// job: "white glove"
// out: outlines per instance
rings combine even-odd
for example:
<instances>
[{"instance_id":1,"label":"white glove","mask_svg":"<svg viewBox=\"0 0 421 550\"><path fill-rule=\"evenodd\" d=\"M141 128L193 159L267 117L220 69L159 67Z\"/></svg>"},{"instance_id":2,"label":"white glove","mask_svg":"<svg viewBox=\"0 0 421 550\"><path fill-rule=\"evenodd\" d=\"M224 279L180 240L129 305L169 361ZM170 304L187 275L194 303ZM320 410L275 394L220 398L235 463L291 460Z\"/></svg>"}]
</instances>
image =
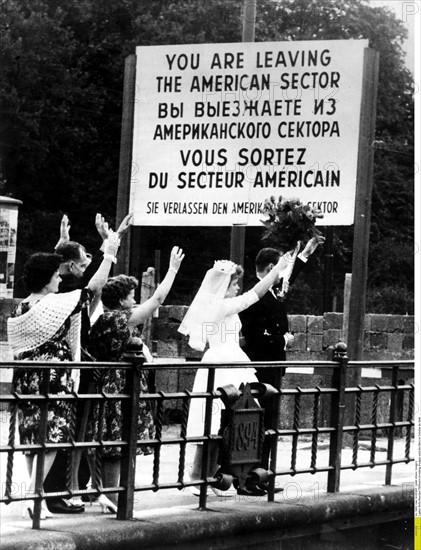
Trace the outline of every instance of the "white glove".
<instances>
[{"instance_id":1,"label":"white glove","mask_svg":"<svg viewBox=\"0 0 421 550\"><path fill-rule=\"evenodd\" d=\"M118 235L118 234L111 230L109 230L109 234L107 239L104 242L104 257L108 255L113 257L114 259L116 256L120 243L120 239Z\"/></svg>"}]
</instances>

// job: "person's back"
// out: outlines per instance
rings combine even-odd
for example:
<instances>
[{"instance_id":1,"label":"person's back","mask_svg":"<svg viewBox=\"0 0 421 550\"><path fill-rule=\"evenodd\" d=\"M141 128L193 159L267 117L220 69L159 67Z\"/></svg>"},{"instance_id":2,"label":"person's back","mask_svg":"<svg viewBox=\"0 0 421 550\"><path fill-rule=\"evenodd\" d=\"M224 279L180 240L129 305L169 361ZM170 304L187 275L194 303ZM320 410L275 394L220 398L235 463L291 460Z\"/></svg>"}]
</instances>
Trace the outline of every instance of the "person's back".
<instances>
[{"instance_id":1,"label":"person's back","mask_svg":"<svg viewBox=\"0 0 421 550\"><path fill-rule=\"evenodd\" d=\"M276 295L276 291L272 288L261 300L239 314L242 324L242 332L245 342L244 351L252 361L286 361L286 344L288 339L289 325L285 302ZM308 258L324 239L320 237L309 240L303 251L295 259L288 281L282 281L282 288L288 289L303 268ZM273 248L264 248L257 254L255 262L257 280L268 274L273 268L280 255L279 251ZM277 386L279 375L284 376L285 368L280 369L265 367L256 369L256 375L259 382ZM272 402L270 401L262 405L265 410L264 418L265 428L269 429L273 428L272 424L275 413ZM267 437L263 445L261 467L268 469L269 465L270 448L271 442Z\"/></svg>"},{"instance_id":2,"label":"person's back","mask_svg":"<svg viewBox=\"0 0 421 550\"><path fill-rule=\"evenodd\" d=\"M284 336L288 331L289 326L285 304L277 299L271 289L257 302L240 313L240 317L242 325L242 334L245 340L244 351L252 361L285 361L285 343ZM261 249L256 258L256 279L260 280L271 271L281 255L278 250L271 248Z\"/></svg>"}]
</instances>

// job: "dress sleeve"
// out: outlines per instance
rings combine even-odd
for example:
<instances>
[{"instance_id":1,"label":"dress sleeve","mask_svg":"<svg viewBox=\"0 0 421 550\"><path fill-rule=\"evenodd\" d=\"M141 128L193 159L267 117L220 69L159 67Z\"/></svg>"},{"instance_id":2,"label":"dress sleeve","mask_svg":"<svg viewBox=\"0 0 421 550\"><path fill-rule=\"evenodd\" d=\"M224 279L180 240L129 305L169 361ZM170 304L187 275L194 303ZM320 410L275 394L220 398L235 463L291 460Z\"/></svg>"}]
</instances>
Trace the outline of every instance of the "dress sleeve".
<instances>
[{"instance_id":1,"label":"dress sleeve","mask_svg":"<svg viewBox=\"0 0 421 550\"><path fill-rule=\"evenodd\" d=\"M236 314L248 308L259 300L259 298L253 289L239 296L223 300L222 309L224 316Z\"/></svg>"}]
</instances>

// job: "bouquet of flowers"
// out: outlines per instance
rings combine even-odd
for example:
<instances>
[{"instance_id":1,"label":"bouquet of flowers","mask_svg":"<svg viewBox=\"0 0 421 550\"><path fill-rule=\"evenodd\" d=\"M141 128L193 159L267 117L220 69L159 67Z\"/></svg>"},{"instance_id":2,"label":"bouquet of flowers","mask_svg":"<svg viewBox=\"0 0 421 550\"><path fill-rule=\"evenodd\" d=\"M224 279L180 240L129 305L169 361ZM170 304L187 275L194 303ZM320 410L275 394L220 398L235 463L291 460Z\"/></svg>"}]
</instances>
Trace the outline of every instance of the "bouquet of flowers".
<instances>
[{"instance_id":1,"label":"bouquet of flowers","mask_svg":"<svg viewBox=\"0 0 421 550\"><path fill-rule=\"evenodd\" d=\"M282 200L281 195L277 202L273 195L270 199L266 199L264 204L263 213L267 215L269 219L261 221L266 228L262 238L266 245L280 249L284 252L295 248L298 241L305 243L315 236L321 235L321 233L315 226L316 219L324 216L317 210L308 205L304 205L297 199Z\"/></svg>"}]
</instances>

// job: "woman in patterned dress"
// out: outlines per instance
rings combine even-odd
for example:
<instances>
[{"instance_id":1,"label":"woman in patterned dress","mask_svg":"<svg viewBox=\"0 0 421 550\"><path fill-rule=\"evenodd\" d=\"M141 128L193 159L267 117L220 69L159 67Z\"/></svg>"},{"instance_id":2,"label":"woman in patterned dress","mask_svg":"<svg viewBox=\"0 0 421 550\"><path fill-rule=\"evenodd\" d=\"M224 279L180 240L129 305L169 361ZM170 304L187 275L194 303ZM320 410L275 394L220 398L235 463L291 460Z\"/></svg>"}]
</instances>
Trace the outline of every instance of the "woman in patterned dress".
<instances>
[{"instance_id":1,"label":"woman in patterned dress","mask_svg":"<svg viewBox=\"0 0 421 550\"><path fill-rule=\"evenodd\" d=\"M144 323L163 302L168 294L184 257L183 251L175 246L171 253L167 274L151 298L139 305L135 305L134 294L139 282L133 277L122 275L110 278L102 290L102 302L106 311L100 316L91 329L89 351L98 361L121 361L130 337L140 336L139 325ZM93 414L93 422L89 430L95 438L111 441L121 440L121 401L111 400L104 404L104 413L99 415L99 406ZM113 487L119 485L121 448L117 447L103 447L102 452L102 478L104 486ZM103 391L110 394L123 392L125 385L125 369L111 369L103 372L99 384L99 392ZM154 438L154 422L150 403L142 400L139 402L138 439L145 440ZM141 394L148 391L146 374L141 374ZM144 446L137 449L139 453L148 454L149 450ZM116 495L110 495L110 499L116 501ZM99 425L100 417L104 421Z\"/></svg>"},{"instance_id":2,"label":"woman in patterned dress","mask_svg":"<svg viewBox=\"0 0 421 550\"><path fill-rule=\"evenodd\" d=\"M8 339L14 353L15 359L21 361L80 361L80 339L81 311L89 306L94 297L98 295L106 281L119 244L118 238L113 234L105 245L104 258L98 270L84 289L61 294L57 294L60 281L59 268L61 261L61 255L46 253L37 253L31 256L25 265L23 278L30 295L17 306L8 320ZM61 443L68 440L72 405L67 402L53 401L48 404L48 411L46 443ZM40 408L33 402L21 402L18 406L19 432L21 445L35 444L39 442ZM15 368L13 380L13 390L19 394L39 394L43 370L33 366ZM75 369L60 369L50 368L49 394L68 393L77 389L79 371ZM33 492L35 487L36 458L33 453L27 453L27 462L30 478L29 492ZM50 451L45 454L44 480L51 468L57 451ZM41 518L51 516L43 500ZM32 506L27 508L32 515Z\"/></svg>"}]
</instances>

